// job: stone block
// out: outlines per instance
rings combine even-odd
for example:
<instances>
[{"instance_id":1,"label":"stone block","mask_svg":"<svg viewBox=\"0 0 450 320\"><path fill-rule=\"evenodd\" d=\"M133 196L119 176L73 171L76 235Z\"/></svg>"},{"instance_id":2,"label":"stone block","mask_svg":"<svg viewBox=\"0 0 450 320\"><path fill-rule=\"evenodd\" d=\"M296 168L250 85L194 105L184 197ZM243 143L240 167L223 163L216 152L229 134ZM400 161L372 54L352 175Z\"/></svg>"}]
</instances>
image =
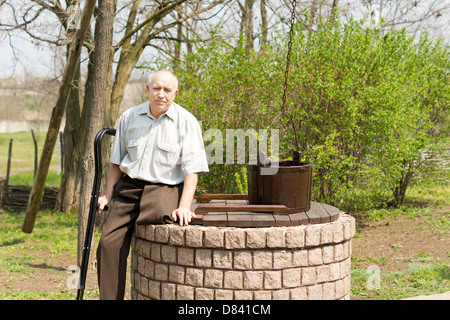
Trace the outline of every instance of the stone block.
<instances>
[{"instance_id":1,"label":"stone block","mask_svg":"<svg viewBox=\"0 0 450 320\"><path fill-rule=\"evenodd\" d=\"M161 245L157 243L151 243L150 248L150 257L152 261L159 262L161 261Z\"/></svg>"},{"instance_id":2,"label":"stone block","mask_svg":"<svg viewBox=\"0 0 450 320\"><path fill-rule=\"evenodd\" d=\"M230 230L226 230L225 233L225 248L228 249L241 249L245 248L246 243L245 239L246 239L245 235L245 231L241 229L232 229Z\"/></svg>"},{"instance_id":3,"label":"stone block","mask_svg":"<svg viewBox=\"0 0 450 320\"><path fill-rule=\"evenodd\" d=\"M323 263L322 256L322 248L320 247L312 249L311 248L308 252L308 264L311 266L315 266L320 265Z\"/></svg>"},{"instance_id":4,"label":"stone block","mask_svg":"<svg viewBox=\"0 0 450 320\"><path fill-rule=\"evenodd\" d=\"M198 287L203 285L204 270L201 268L187 268L186 271L186 284Z\"/></svg>"},{"instance_id":5,"label":"stone block","mask_svg":"<svg viewBox=\"0 0 450 320\"><path fill-rule=\"evenodd\" d=\"M194 300L194 287L183 285L177 285L177 300Z\"/></svg>"},{"instance_id":6,"label":"stone block","mask_svg":"<svg viewBox=\"0 0 450 320\"><path fill-rule=\"evenodd\" d=\"M308 295L309 300L322 300L323 298L323 292L322 285L320 284L316 285L314 285L307 287Z\"/></svg>"},{"instance_id":7,"label":"stone block","mask_svg":"<svg viewBox=\"0 0 450 320\"><path fill-rule=\"evenodd\" d=\"M246 231L247 237L247 246L248 248L257 249L265 248L266 246L266 230L267 229L264 228L260 229L250 229Z\"/></svg>"},{"instance_id":8,"label":"stone block","mask_svg":"<svg viewBox=\"0 0 450 320\"><path fill-rule=\"evenodd\" d=\"M214 288L215 292L215 299L218 300L233 300L234 291L233 290L215 289Z\"/></svg>"},{"instance_id":9,"label":"stone block","mask_svg":"<svg viewBox=\"0 0 450 320\"><path fill-rule=\"evenodd\" d=\"M292 269L287 269L282 271L282 283L283 287L287 288L291 288L298 287L301 285L301 269L299 268L294 268Z\"/></svg>"},{"instance_id":10,"label":"stone block","mask_svg":"<svg viewBox=\"0 0 450 320\"><path fill-rule=\"evenodd\" d=\"M287 229L285 234L286 246L288 248L300 248L304 247L305 243L305 233L304 228L300 228L299 227L295 228L291 228Z\"/></svg>"},{"instance_id":11,"label":"stone block","mask_svg":"<svg viewBox=\"0 0 450 320\"><path fill-rule=\"evenodd\" d=\"M155 299L159 300L161 297L160 283L159 281L149 280L148 283L148 295L151 299Z\"/></svg>"},{"instance_id":12,"label":"stone block","mask_svg":"<svg viewBox=\"0 0 450 320\"><path fill-rule=\"evenodd\" d=\"M169 268L169 281L175 283L184 284L185 278L185 268L181 266L175 265L170 265Z\"/></svg>"},{"instance_id":13,"label":"stone block","mask_svg":"<svg viewBox=\"0 0 450 320\"><path fill-rule=\"evenodd\" d=\"M169 232L169 243L173 245L177 245L182 246L185 244L185 238L184 240L185 234L185 229L176 227L174 226L175 227L168 228Z\"/></svg>"},{"instance_id":14,"label":"stone block","mask_svg":"<svg viewBox=\"0 0 450 320\"><path fill-rule=\"evenodd\" d=\"M343 241L344 239L343 225L340 223L336 223L334 224L333 225L333 239L334 243L339 243Z\"/></svg>"},{"instance_id":15,"label":"stone block","mask_svg":"<svg viewBox=\"0 0 450 320\"><path fill-rule=\"evenodd\" d=\"M200 267L211 267L212 263L212 250L210 249L196 249L195 256L195 266Z\"/></svg>"},{"instance_id":16,"label":"stone block","mask_svg":"<svg viewBox=\"0 0 450 320\"><path fill-rule=\"evenodd\" d=\"M290 250L278 250L273 253L273 268L275 269L279 269L290 268L292 265L292 254Z\"/></svg>"},{"instance_id":17,"label":"stone block","mask_svg":"<svg viewBox=\"0 0 450 320\"><path fill-rule=\"evenodd\" d=\"M323 263L328 264L334 261L334 247L330 245L322 247L322 255Z\"/></svg>"},{"instance_id":18,"label":"stone block","mask_svg":"<svg viewBox=\"0 0 450 320\"><path fill-rule=\"evenodd\" d=\"M317 278L317 282L320 283L326 282L329 281L330 269L329 265L322 265L316 267Z\"/></svg>"},{"instance_id":19,"label":"stone block","mask_svg":"<svg viewBox=\"0 0 450 320\"><path fill-rule=\"evenodd\" d=\"M243 287L243 272L241 271L225 271L224 274L224 288L229 289L242 289Z\"/></svg>"},{"instance_id":20,"label":"stone block","mask_svg":"<svg viewBox=\"0 0 450 320\"><path fill-rule=\"evenodd\" d=\"M216 268L231 269L232 267L232 251L222 250L213 250L213 267Z\"/></svg>"},{"instance_id":21,"label":"stone block","mask_svg":"<svg viewBox=\"0 0 450 320\"><path fill-rule=\"evenodd\" d=\"M203 245L203 228L197 228L189 226L185 228L185 238L186 246L193 247L202 247Z\"/></svg>"},{"instance_id":22,"label":"stone block","mask_svg":"<svg viewBox=\"0 0 450 320\"><path fill-rule=\"evenodd\" d=\"M255 291L254 294L254 299L257 300L271 300L272 298L272 292L267 290L262 290L260 291Z\"/></svg>"},{"instance_id":23,"label":"stone block","mask_svg":"<svg viewBox=\"0 0 450 320\"><path fill-rule=\"evenodd\" d=\"M155 232L155 241L157 242L164 243L168 243L169 237L169 229L167 225L156 225Z\"/></svg>"},{"instance_id":24,"label":"stone block","mask_svg":"<svg viewBox=\"0 0 450 320\"><path fill-rule=\"evenodd\" d=\"M155 225L145 225L146 231L146 239L149 241L154 241L155 237Z\"/></svg>"},{"instance_id":25,"label":"stone block","mask_svg":"<svg viewBox=\"0 0 450 320\"><path fill-rule=\"evenodd\" d=\"M195 299L198 300L214 300L214 289L204 288L195 288Z\"/></svg>"},{"instance_id":26,"label":"stone block","mask_svg":"<svg viewBox=\"0 0 450 320\"><path fill-rule=\"evenodd\" d=\"M300 250L297 250L293 251L292 256L292 264L294 267L303 266L307 266L308 264L308 250L304 249Z\"/></svg>"},{"instance_id":27,"label":"stone block","mask_svg":"<svg viewBox=\"0 0 450 320\"><path fill-rule=\"evenodd\" d=\"M154 276L155 280L166 281L168 280L168 265L162 264L155 264L154 271Z\"/></svg>"},{"instance_id":28,"label":"stone block","mask_svg":"<svg viewBox=\"0 0 450 320\"><path fill-rule=\"evenodd\" d=\"M244 274L244 289L262 289L263 285L263 271L245 271Z\"/></svg>"},{"instance_id":29,"label":"stone block","mask_svg":"<svg viewBox=\"0 0 450 320\"><path fill-rule=\"evenodd\" d=\"M167 263L176 263L177 257L177 250L175 246L167 245L161 245L161 261Z\"/></svg>"},{"instance_id":30,"label":"stone block","mask_svg":"<svg viewBox=\"0 0 450 320\"><path fill-rule=\"evenodd\" d=\"M321 234L321 230L319 227L312 225L310 226L308 226L305 231L305 244L307 247L316 246L320 245Z\"/></svg>"},{"instance_id":31,"label":"stone block","mask_svg":"<svg viewBox=\"0 0 450 320\"><path fill-rule=\"evenodd\" d=\"M176 285L172 283L161 283L161 299L164 300L175 300L176 298Z\"/></svg>"},{"instance_id":32,"label":"stone block","mask_svg":"<svg viewBox=\"0 0 450 320\"><path fill-rule=\"evenodd\" d=\"M267 230L266 239L267 247L272 248L283 248L286 246L285 241L285 232L284 228L271 228Z\"/></svg>"},{"instance_id":33,"label":"stone block","mask_svg":"<svg viewBox=\"0 0 450 320\"><path fill-rule=\"evenodd\" d=\"M272 252L270 251L263 250L259 251L260 250L253 252L253 268L256 269L272 269L273 264L272 259Z\"/></svg>"},{"instance_id":34,"label":"stone block","mask_svg":"<svg viewBox=\"0 0 450 320\"><path fill-rule=\"evenodd\" d=\"M252 291L240 290L234 292L235 296L234 300L252 300L253 298L253 293Z\"/></svg>"},{"instance_id":35,"label":"stone block","mask_svg":"<svg viewBox=\"0 0 450 320\"><path fill-rule=\"evenodd\" d=\"M335 283L333 282L329 282L327 283L323 283L323 299L326 300L334 300L335 298Z\"/></svg>"},{"instance_id":36,"label":"stone block","mask_svg":"<svg viewBox=\"0 0 450 320\"><path fill-rule=\"evenodd\" d=\"M190 266L194 266L194 249L191 248L181 247L177 249L177 260L179 265Z\"/></svg>"},{"instance_id":37,"label":"stone block","mask_svg":"<svg viewBox=\"0 0 450 320\"><path fill-rule=\"evenodd\" d=\"M307 300L307 291L306 287L300 287L296 288L290 289L290 299L293 300Z\"/></svg>"},{"instance_id":38,"label":"stone block","mask_svg":"<svg viewBox=\"0 0 450 320\"><path fill-rule=\"evenodd\" d=\"M154 277L154 262L150 260L145 260L144 273L147 277L151 278Z\"/></svg>"},{"instance_id":39,"label":"stone block","mask_svg":"<svg viewBox=\"0 0 450 320\"><path fill-rule=\"evenodd\" d=\"M301 278L302 286L307 286L315 284L316 282L317 277L316 276L316 269L317 268L313 267L302 268L302 273Z\"/></svg>"},{"instance_id":40,"label":"stone block","mask_svg":"<svg viewBox=\"0 0 450 320\"><path fill-rule=\"evenodd\" d=\"M281 290L277 290L272 293L272 299L275 300L289 300L290 296L290 292L289 289L283 289Z\"/></svg>"},{"instance_id":41,"label":"stone block","mask_svg":"<svg viewBox=\"0 0 450 320\"><path fill-rule=\"evenodd\" d=\"M321 226L321 245L333 243L333 227L331 223L328 223Z\"/></svg>"},{"instance_id":42,"label":"stone block","mask_svg":"<svg viewBox=\"0 0 450 320\"><path fill-rule=\"evenodd\" d=\"M214 227L210 227L209 231L204 233L204 245L205 247L216 248L220 247L220 248L224 247L224 233L221 229Z\"/></svg>"},{"instance_id":43,"label":"stone block","mask_svg":"<svg viewBox=\"0 0 450 320\"><path fill-rule=\"evenodd\" d=\"M222 270L212 269L207 269L205 270L205 274L204 283L205 287L216 288L222 288L223 286L223 272Z\"/></svg>"},{"instance_id":44,"label":"stone block","mask_svg":"<svg viewBox=\"0 0 450 320\"><path fill-rule=\"evenodd\" d=\"M278 271L264 271L264 288L267 289L279 289L282 287L281 278L281 270L276 270Z\"/></svg>"},{"instance_id":45,"label":"stone block","mask_svg":"<svg viewBox=\"0 0 450 320\"><path fill-rule=\"evenodd\" d=\"M235 251L233 255L234 255L233 259L234 269L243 269L245 270L252 269L252 255L250 251L246 250L242 251Z\"/></svg>"}]
</instances>

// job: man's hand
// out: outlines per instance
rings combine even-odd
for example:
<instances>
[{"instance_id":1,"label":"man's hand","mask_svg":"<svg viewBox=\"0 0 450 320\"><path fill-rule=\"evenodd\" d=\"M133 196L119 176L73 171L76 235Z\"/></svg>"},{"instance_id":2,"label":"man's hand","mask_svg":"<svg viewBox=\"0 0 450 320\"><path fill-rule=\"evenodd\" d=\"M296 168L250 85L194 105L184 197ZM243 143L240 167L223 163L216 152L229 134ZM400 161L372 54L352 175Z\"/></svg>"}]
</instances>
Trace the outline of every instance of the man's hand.
<instances>
[{"instance_id":1,"label":"man's hand","mask_svg":"<svg viewBox=\"0 0 450 320\"><path fill-rule=\"evenodd\" d=\"M172 219L175 221L179 221L180 226L187 225L191 222L191 218L193 217L195 218L196 216L189 208L185 207L179 207L179 208L173 211L172 214Z\"/></svg>"},{"instance_id":2,"label":"man's hand","mask_svg":"<svg viewBox=\"0 0 450 320\"><path fill-rule=\"evenodd\" d=\"M109 202L108 198L104 195L98 198L98 203L97 212L99 213L103 211L105 207L106 206L107 206Z\"/></svg>"}]
</instances>

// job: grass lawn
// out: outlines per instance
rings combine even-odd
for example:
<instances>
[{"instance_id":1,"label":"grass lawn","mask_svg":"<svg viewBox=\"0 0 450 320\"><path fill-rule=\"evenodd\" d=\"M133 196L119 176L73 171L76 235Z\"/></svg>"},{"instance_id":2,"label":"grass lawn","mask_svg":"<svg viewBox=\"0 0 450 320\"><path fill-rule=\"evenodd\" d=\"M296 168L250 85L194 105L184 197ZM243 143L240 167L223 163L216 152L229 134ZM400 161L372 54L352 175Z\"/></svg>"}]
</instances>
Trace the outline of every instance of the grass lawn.
<instances>
[{"instance_id":1,"label":"grass lawn","mask_svg":"<svg viewBox=\"0 0 450 320\"><path fill-rule=\"evenodd\" d=\"M34 161L35 151L31 131L29 132L3 133L0 134L0 177L6 177L7 171L8 151L9 149L10 139L13 139L11 158L10 177L9 185L32 185L34 178ZM57 169L57 163L58 159L57 154L57 147L55 146L47 179L46 184L53 186L58 186L61 180L60 175L56 173ZM46 135L46 132L35 132L35 134L38 146L38 160L40 159Z\"/></svg>"}]
</instances>

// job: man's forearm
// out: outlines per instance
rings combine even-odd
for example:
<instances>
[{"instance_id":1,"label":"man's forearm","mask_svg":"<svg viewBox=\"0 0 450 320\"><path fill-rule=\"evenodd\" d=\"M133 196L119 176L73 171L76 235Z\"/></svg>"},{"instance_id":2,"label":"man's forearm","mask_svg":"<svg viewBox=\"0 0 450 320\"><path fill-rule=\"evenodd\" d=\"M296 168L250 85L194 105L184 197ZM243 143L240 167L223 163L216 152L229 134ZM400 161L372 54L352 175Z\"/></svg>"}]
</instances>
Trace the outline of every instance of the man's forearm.
<instances>
[{"instance_id":1,"label":"man's forearm","mask_svg":"<svg viewBox=\"0 0 450 320\"><path fill-rule=\"evenodd\" d=\"M108 175L108 179L106 189L104 194L108 201L109 202L112 198L114 186L119 180L123 174L120 169L119 165L118 165L111 163Z\"/></svg>"},{"instance_id":2,"label":"man's forearm","mask_svg":"<svg viewBox=\"0 0 450 320\"><path fill-rule=\"evenodd\" d=\"M184 183L184 185L182 195L180 199L179 207L184 207L190 209L195 192L198 180L198 176L197 173L193 173L185 176Z\"/></svg>"}]
</instances>

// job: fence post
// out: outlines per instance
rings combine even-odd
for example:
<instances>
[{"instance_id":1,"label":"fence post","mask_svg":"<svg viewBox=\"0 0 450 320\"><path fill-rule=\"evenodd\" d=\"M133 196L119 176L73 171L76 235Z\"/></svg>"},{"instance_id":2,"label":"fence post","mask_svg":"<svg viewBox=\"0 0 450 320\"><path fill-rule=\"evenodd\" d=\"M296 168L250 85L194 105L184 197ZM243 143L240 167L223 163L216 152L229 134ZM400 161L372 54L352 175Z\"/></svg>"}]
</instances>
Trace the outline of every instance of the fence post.
<instances>
[{"instance_id":1,"label":"fence post","mask_svg":"<svg viewBox=\"0 0 450 320\"><path fill-rule=\"evenodd\" d=\"M12 148L13 140L11 137L9 144L8 156L7 167L6 179L5 184L5 189L9 184L10 168L11 164Z\"/></svg>"}]
</instances>

